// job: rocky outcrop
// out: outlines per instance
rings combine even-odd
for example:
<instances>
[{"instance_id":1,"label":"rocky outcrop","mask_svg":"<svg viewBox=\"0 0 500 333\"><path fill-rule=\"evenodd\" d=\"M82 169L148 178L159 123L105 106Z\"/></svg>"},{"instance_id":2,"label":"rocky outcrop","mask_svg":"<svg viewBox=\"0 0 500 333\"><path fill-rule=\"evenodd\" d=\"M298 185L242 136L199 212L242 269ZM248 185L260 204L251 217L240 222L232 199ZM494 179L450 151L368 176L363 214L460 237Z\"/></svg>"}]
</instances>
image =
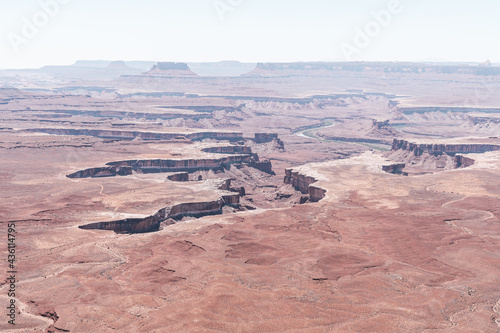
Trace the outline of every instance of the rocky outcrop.
<instances>
[{"instance_id":1,"label":"rocky outcrop","mask_svg":"<svg viewBox=\"0 0 500 333\"><path fill-rule=\"evenodd\" d=\"M221 198L216 201L203 202L189 203L184 203L177 205L173 206L168 214L161 219L166 219L170 218L175 219L181 218L185 216L188 216L203 217L201 216L220 214L222 213L222 209L224 202L223 198Z\"/></svg>"},{"instance_id":2,"label":"rocky outcrop","mask_svg":"<svg viewBox=\"0 0 500 333\"><path fill-rule=\"evenodd\" d=\"M194 141L199 140L209 139L220 140L235 141L239 141L243 139L243 135L242 133L234 132L196 132L198 133L193 133L185 135L186 137L187 138Z\"/></svg>"},{"instance_id":3,"label":"rocky outcrop","mask_svg":"<svg viewBox=\"0 0 500 333\"><path fill-rule=\"evenodd\" d=\"M437 65L421 63L389 62L299 62L297 63L258 63L255 69L245 75L251 77L274 76L326 76L339 75L340 72L359 72L378 73L381 75L389 73L396 73L421 74L425 73L446 74L490 75L500 75L500 68L492 66L444 65Z\"/></svg>"},{"instance_id":4,"label":"rocky outcrop","mask_svg":"<svg viewBox=\"0 0 500 333\"><path fill-rule=\"evenodd\" d=\"M168 176L167 179L169 180L177 182L185 182L189 181L189 173L187 172L180 172L182 173L178 173Z\"/></svg>"},{"instance_id":5,"label":"rocky outcrop","mask_svg":"<svg viewBox=\"0 0 500 333\"><path fill-rule=\"evenodd\" d=\"M424 113L440 112L445 113L451 112L454 113L500 113L500 108L482 108L460 107L444 107L432 106L430 107L398 107L397 110L402 113L406 115L417 113L421 114Z\"/></svg>"},{"instance_id":6,"label":"rocky outcrop","mask_svg":"<svg viewBox=\"0 0 500 333\"><path fill-rule=\"evenodd\" d=\"M129 69L133 69L127 65L124 61L113 61L105 68L115 70Z\"/></svg>"},{"instance_id":7,"label":"rocky outcrop","mask_svg":"<svg viewBox=\"0 0 500 333\"><path fill-rule=\"evenodd\" d=\"M421 144L413 143L408 141L395 139L392 145L392 149L393 151L401 149L413 152L415 156L421 156L425 152L435 155L443 154L454 155L460 153L483 153L491 151L496 151L500 150L500 145L488 144L465 143L463 144Z\"/></svg>"},{"instance_id":8,"label":"rocky outcrop","mask_svg":"<svg viewBox=\"0 0 500 333\"><path fill-rule=\"evenodd\" d=\"M164 62L159 62L153 66L151 70L143 74L149 76L157 76L178 77L199 77L196 73L192 72L188 65L186 63Z\"/></svg>"},{"instance_id":9,"label":"rocky outcrop","mask_svg":"<svg viewBox=\"0 0 500 333\"><path fill-rule=\"evenodd\" d=\"M152 216L144 219L127 219L109 222L101 222L89 224L87 225L79 226L80 229L89 230L109 230L113 231L117 233L142 233L153 232L158 231L160 226L160 222L155 220L156 219Z\"/></svg>"},{"instance_id":10,"label":"rocky outcrop","mask_svg":"<svg viewBox=\"0 0 500 333\"><path fill-rule=\"evenodd\" d=\"M386 139L382 139L362 138L342 137L334 136L330 136L322 134L321 135L317 135L332 141L349 142L376 144L390 144L390 140Z\"/></svg>"},{"instance_id":11,"label":"rocky outcrop","mask_svg":"<svg viewBox=\"0 0 500 333\"><path fill-rule=\"evenodd\" d=\"M159 159L153 160L136 160L112 162L106 164L110 167L88 169L76 172L67 176L69 178L84 178L110 176L123 175L132 174L133 171L141 173L156 173L179 172L194 172L202 170L221 170L225 168L229 168L231 164L242 163L249 163L253 161L249 155L237 155L219 159L208 159L168 160ZM122 171L122 174L117 173Z\"/></svg>"},{"instance_id":12,"label":"rocky outcrop","mask_svg":"<svg viewBox=\"0 0 500 333\"><path fill-rule=\"evenodd\" d=\"M373 124L373 127L380 130L381 129L386 128L390 126L389 121L390 120L380 121L379 121L375 119L372 120Z\"/></svg>"},{"instance_id":13,"label":"rocky outcrop","mask_svg":"<svg viewBox=\"0 0 500 333\"><path fill-rule=\"evenodd\" d=\"M252 154L252 150L251 147L243 146L227 146L225 147L215 147L205 148L201 150L204 152L210 153L225 154Z\"/></svg>"},{"instance_id":14,"label":"rocky outcrop","mask_svg":"<svg viewBox=\"0 0 500 333\"><path fill-rule=\"evenodd\" d=\"M255 133L254 141L257 143L264 143L271 142L274 140L278 139L278 134L276 133Z\"/></svg>"},{"instance_id":15,"label":"rocky outcrop","mask_svg":"<svg viewBox=\"0 0 500 333\"><path fill-rule=\"evenodd\" d=\"M199 132L186 134L182 133L147 132L139 131L96 130L90 129L74 129L52 128L40 128L36 129L29 129L23 130L29 132L38 132L59 135L72 135L97 137L110 139L131 140L138 138L145 140L171 140L188 139L194 141L208 139L234 141L239 141L243 139L243 134L236 132Z\"/></svg>"},{"instance_id":16,"label":"rocky outcrop","mask_svg":"<svg viewBox=\"0 0 500 333\"><path fill-rule=\"evenodd\" d=\"M277 133L255 133L253 141L258 144L266 143L275 141L278 147L277 148L281 150L284 150L285 146L284 147L284 142L280 139L279 138Z\"/></svg>"},{"instance_id":17,"label":"rocky outcrop","mask_svg":"<svg viewBox=\"0 0 500 333\"><path fill-rule=\"evenodd\" d=\"M240 198L246 195L246 191L244 187L240 187L236 188L231 187L231 185L232 179L226 179L218 189L221 190L238 193Z\"/></svg>"},{"instance_id":18,"label":"rocky outcrop","mask_svg":"<svg viewBox=\"0 0 500 333\"><path fill-rule=\"evenodd\" d=\"M141 233L154 232L159 230L161 222L168 219L179 219L185 216L189 216L200 217L210 215L222 214L222 209L224 205L238 205L240 201L239 194L228 194L223 196L216 201L184 203L160 209L156 214L140 219L127 219L115 221L94 223L81 226L78 228L89 230L111 230L117 233Z\"/></svg>"},{"instance_id":19,"label":"rocky outcrop","mask_svg":"<svg viewBox=\"0 0 500 333\"><path fill-rule=\"evenodd\" d=\"M231 106L209 105L196 105L182 106L174 105L166 106L162 106L159 108L174 109L189 110L199 112L208 113L212 113L215 111L224 111L228 113L232 113L236 111L242 111L242 109L245 105L246 104L241 104L237 106Z\"/></svg>"},{"instance_id":20,"label":"rocky outcrop","mask_svg":"<svg viewBox=\"0 0 500 333\"><path fill-rule=\"evenodd\" d=\"M53 110L50 111L55 114L50 116L53 118L60 117L66 117L67 115L76 116L85 116L101 118L109 118L126 119L130 118L139 119L155 120L159 119L168 120L183 118L181 119L190 119L196 121L212 118L210 113L195 112L191 113L184 112L180 110L174 113L171 109L167 112L150 112L128 111L121 111L105 109L106 110L85 110L63 109ZM148 95L157 96L152 93ZM13 111L16 112L23 112L21 111Z\"/></svg>"},{"instance_id":21,"label":"rocky outcrop","mask_svg":"<svg viewBox=\"0 0 500 333\"><path fill-rule=\"evenodd\" d=\"M384 166L383 170L387 172L406 175L415 175L469 167L476 163L472 158L457 154L458 152L473 153L481 153L491 150L498 150L494 145L470 144L420 144L412 143L402 140L395 140L392 151L387 153L385 157L392 161L398 162L398 164Z\"/></svg>"},{"instance_id":22,"label":"rocky outcrop","mask_svg":"<svg viewBox=\"0 0 500 333\"><path fill-rule=\"evenodd\" d=\"M112 167L105 167L88 169L76 172L67 176L69 178L93 178L106 177L123 176L132 175L134 168L127 166L116 166Z\"/></svg>"},{"instance_id":23,"label":"rocky outcrop","mask_svg":"<svg viewBox=\"0 0 500 333\"><path fill-rule=\"evenodd\" d=\"M250 161L249 166L259 170L268 174L275 175L275 173L272 169L272 165L271 161L267 160L265 161L259 161L251 162Z\"/></svg>"},{"instance_id":24,"label":"rocky outcrop","mask_svg":"<svg viewBox=\"0 0 500 333\"><path fill-rule=\"evenodd\" d=\"M217 159L156 159L119 161L106 163L107 167L92 168L80 171L67 175L68 178L87 178L120 176L130 175L134 172L141 173L161 173L176 172L193 173L199 171L206 171L210 170L217 171L229 170L232 165L239 165L244 164L269 174L275 174L270 161L260 161L253 155L239 155L229 156ZM185 175L178 174L173 176L171 180L175 178L181 179L185 179Z\"/></svg>"},{"instance_id":25,"label":"rocky outcrop","mask_svg":"<svg viewBox=\"0 0 500 333\"><path fill-rule=\"evenodd\" d=\"M391 139L396 137L400 135L399 131L395 130L391 125L389 120L382 121L374 120L376 119L372 120L372 127L369 133L368 134L369 136L385 138L389 138Z\"/></svg>"},{"instance_id":26,"label":"rocky outcrop","mask_svg":"<svg viewBox=\"0 0 500 333\"><path fill-rule=\"evenodd\" d=\"M189 66L185 63L164 62L163 62L158 62L157 64L153 66L153 69L156 69L164 71L165 70L178 70L180 71L189 70Z\"/></svg>"},{"instance_id":27,"label":"rocky outcrop","mask_svg":"<svg viewBox=\"0 0 500 333\"><path fill-rule=\"evenodd\" d=\"M238 194L233 194L231 195L226 195L222 196L222 200L224 205L230 205L234 206L239 205L240 201L240 195Z\"/></svg>"},{"instance_id":28,"label":"rocky outcrop","mask_svg":"<svg viewBox=\"0 0 500 333\"><path fill-rule=\"evenodd\" d=\"M324 198L326 190L316 186L310 186L318 181L313 177L305 175L291 169L286 169L285 171L284 184L290 184L302 193L304 194L308 194L312 202L317 202Z\"/></svg>"},{"instance_id":29,"label":"rocky outcrop","mask_svg":"<svg viewBox=\"0 0 500 333\"><path fill-rule=\"evenodd\" d=\"M202 170L209 170L227 168L232 164L249 163L253 161L250 155L236 155L217 159L196 159L176 160L172 159L134 160L111 162L107 163L107 165L114 166L130 166L136 170L140 170L145 173L178 172L176 171L192 172Z\"/></svg>"},{"instance_id":30,"label":"rocky outcrop","mask_svg":"<svg viewBox=\"0 0 500 333\"><path fill-rule=\"evenodd\" d=\"M384 166L382 166L382 170L388 173L394 174L403 175L407 176L408 174L404 172L403 171L403 170L406 166L406 164L402 163L397 163L399 164L395 164Z\"/></svg>"},{"instance_id":31,"label":"rocky outcrop","mask_svg":"<svg viewBox=\"0 0 500 333\"><path fill-rule=\"evenodd\" d=\"M461 155L455 155L454 159L455 167L456 168L465 168L471 166L475 164L475 160L472 159Z\"/></svg>"},{"instance_id":32,"label":"rocky outcrop","mask_svg":"<svg viewBox=\"0 0 500 333\"><path fill-rule=\"evenodd\" d=\"M322 188L316 186L310 185L309 188L309 196L311 201L313 202L317 202L324 198L326 194L326 190Z\"/></svg>"}]
</instances>

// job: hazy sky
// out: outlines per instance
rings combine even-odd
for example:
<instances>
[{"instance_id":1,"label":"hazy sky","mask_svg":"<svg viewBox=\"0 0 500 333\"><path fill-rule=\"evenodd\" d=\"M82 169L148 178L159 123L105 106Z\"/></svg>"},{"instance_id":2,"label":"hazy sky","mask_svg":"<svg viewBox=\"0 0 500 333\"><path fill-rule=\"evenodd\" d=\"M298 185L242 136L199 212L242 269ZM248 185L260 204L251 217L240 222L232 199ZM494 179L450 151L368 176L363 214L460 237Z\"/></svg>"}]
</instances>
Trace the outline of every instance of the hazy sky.
<instances>
[{"instance_id":1,"label":"hazy sky","mask_svg":"<svg viewBox=\"0 0 500 333\"><path fill-rule=\"evenodd\" d=\"M45 65L70 64L79 59L178 61L192 62L203 61L238 60L248 62L275 62L337 60L385 60L412 61L438 59L453 61L482 61L489 59L494 62L500 62L500 18L500 0L492 0L261 0L0 0L0 68L39 67ZM373 13L383 13L377 22Z\"/></svg>"}]
</instances>

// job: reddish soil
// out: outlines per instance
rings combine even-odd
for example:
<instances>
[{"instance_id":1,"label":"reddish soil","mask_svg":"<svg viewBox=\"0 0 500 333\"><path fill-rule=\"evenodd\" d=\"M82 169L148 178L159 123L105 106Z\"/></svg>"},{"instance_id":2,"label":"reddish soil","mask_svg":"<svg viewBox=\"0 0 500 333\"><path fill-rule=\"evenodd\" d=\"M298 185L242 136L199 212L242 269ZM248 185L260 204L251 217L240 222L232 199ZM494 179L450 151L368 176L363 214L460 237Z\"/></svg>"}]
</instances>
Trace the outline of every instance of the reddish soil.
<instances>
[{"instance_id":1,"label":"reddish soil","mask_svg":"<svg viewBox=\"0 0 500 333\"><path fill-rule=\"evenodd\" d=\"M369 72L343 73L342 80L335 76L289 76L220 78L186 77L136 75L111 81L35 82L48 90L0 89L0 223L5 233L8 223L16 223L17 315L15 331L5 320L0 321L1 332L439 332L500 332L500 151L465 153L475 164L457 168L450 164L455 156L442 151L419 160L402 149L383 154L395 138L432 145L438 142L496 144L497 112L477 108L500 107L494 95L467 110L435 111L459 100L458 92L474 90L467 85L454 92L460 82L479 84L481 77L468 74L375 74ZM107 162L145 160L186 160L186 166L233 155L202 152L206 148L235 146L234 151L251 151L262 161L270 160L275 175L238 163L208 170L188 170L188 181L168 181L171 172L149 173L138 170L122 176L72 179L65 176L81 170L105 167ZM220 188L223 179L232 179L231 187L246 188L239 205L226 205L218 214L163 221L158 232L122 235L109 230L82 230L77 227L91 223L146 217L175 204L208 202L236 192ZM185 135L200 132L241 132L244 138L191 140ZM298 189L283 183L286 168L315 181ZM381 168L402 161L415 164L409 176L386 173ZM319 202L311 203L311 186L327 193ZM278 133L267 142L254 142L255 133ZM88 135L55 135L66 129L86 129ZM8 284L0 286L0 306L6 308ZM129 140L119 137L123 131L147 133ZM173 139L157 139L158 133L177 133ZM21 86L22 81L1 77L2 81ZM349 91L345 88L375 91L381 94ZM431 105L433 110L404 108ZM33 129L51 129L51 135ZM7 256L6 246L0 254Z\"/></svg>"}]
</instances>

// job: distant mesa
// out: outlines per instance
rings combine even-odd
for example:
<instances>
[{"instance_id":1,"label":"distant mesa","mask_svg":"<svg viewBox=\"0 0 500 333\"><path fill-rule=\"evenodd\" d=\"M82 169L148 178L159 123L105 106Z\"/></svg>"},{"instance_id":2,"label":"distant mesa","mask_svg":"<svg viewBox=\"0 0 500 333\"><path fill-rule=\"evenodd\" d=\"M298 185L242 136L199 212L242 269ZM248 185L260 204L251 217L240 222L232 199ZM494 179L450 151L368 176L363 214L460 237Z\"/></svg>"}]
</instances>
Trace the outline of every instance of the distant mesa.
<instances>
[{"instance_id":1,"label":"distant mesa","mask_svg":"<svg viewBox=\"0 0 500 333\"><path fill-rule=\"evenodd\" d=\"M101 60L77 60L71 67L91 68L96 69L104 69L108 68L115 69L125 69L129 70L131 69L136 70L147 71L156 63L151 61L123 61L117 60L119 61ZM67 66L63 66L64 68ZM122 66L125 65L125 67Z\"/></svg>"},{"instance_id":2,"label":"distant mesa","mask_svg":"<svg viewBox=\"0 0 500 333\"><path fill-rule=\"evenodd\" d=\"M104 68L108 66L111 62L112 61L102 60L78 60L71 66L76 67L80 67L99 68Z\"/></svg>"},{"instance_id":3,"label":"distant mesa","mask_svg":"<svg viewBox=\"0 0 500 333\"><path fill-rule=\"evenodd\" d=\"M432 64L405 62L307 62L285 63L258 63L255 69L244 75L248 77L296 76L330 76L337 75L341 72L367 72L384 74L391 73L398 73L421 74L425 73L442 74L457 74L480 75L500 75L500 68L491 66L488 61L479 65L456 64Z\"/></svg>"},{"instance_id":4,"label":"distant mesa","mask_svg":"<svg viewBox=\"0 0 500 333\"><path fill-rule=\"evenodd\" d=\"M120 69L118 70L127 69L133 69L127 65L124 61L114 61L112 62L105 68L115 70Z\"/></svg>"},{"instance_id":5,"label":"distant mesa","mask_svg":"<svg viewBox=\"0 0 500 333\"><path fill-rule=\"evenodd\" d=\"M164 70L190 70L188 65L185 63L162 62L161 62L158 62L157 64L153 66L153 69Z\"/></svg>"},{"instance_id":6,"label":"distant mesa","mask_svg":"<svg viewBox=\"0 0 500 333\"><path fill-rule=\"evenodd\" d=\"M201 76L207 76L238 77L247 73L251 71L256 68L256 63L244 63L237 61L219 61L221 62L199 63L190 63L188 64L192 71Z\"/></svg>"},{"instance_id":7,"label":"distant mesa","mask_svg":"<svg viewBox=\"0 0 500 333\"><path fill-rule=\"evenodd\" d=\"M392 151L403 150L411 152L416 156L420 156L426 153L434 155L438 155L447 154L454 157L457 154L480 154L493 151L500 151L500 145L493 141L489 140L472 140L469 142L465 141L456 143L451 140L438 140L432 143L420 142L414 142L398 139L394 139L392 146Z\"/></svg>"},{"instance_id":8,"label":"distant mesa","mask_svg":"<svg viewBox=\"0 0 500 333\"><path fill-rule=\"evenodd\" d=\"M165 76L174 77L197 77L198 75L192 71L186 63L163 62L159 62L152 67L153 68L144 74L146 75Z\"/></svg>"},{"instance_id":9,"label":"distant mesa","mask_svg":"<svg viewBox=\"0 0 500 333\"><path fill-rule=\"evenodd\" d=\"M492 65L491 61L489 60L487 60L479 64L479 66L486 67L491 67Z\"/></svg>"}]
</instances>

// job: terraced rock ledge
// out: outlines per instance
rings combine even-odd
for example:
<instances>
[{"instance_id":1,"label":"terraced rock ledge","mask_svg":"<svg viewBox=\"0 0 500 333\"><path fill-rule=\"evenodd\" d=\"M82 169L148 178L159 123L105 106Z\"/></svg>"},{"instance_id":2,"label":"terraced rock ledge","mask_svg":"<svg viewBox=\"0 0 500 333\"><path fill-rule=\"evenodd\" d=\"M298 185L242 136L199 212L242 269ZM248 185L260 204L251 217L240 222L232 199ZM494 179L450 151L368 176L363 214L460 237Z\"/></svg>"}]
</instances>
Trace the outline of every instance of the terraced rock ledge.
<instances>
[{"instance_id":1,"label":"terraced rock ledge","mask_svg":"<svg viewBox=\"0 0 500 333\"><path fill-rule=\"evenodd\" d=\"M201 217L204 216L222 214L222 209L225 205L238 206L241 197L237 194L222 195L218 200L214 201L185 203L163 208L153 215L143 218L133 218L107 222L100 222L79 226L80 229L93 230L91 229L102 230L111 230L117 233L141 233L154 232L159 230L162 221L169 219L175 220L187 216Z\"/></svg>"},{"instance_id":2,"label":"terraced rock ledge","mask_svg":"<svg viewBox=\"0 0 500 333\"><path fill-rule=\"evenodd\" d=\"M326 193L326 190L317 186L311 185L319 181L315 178L307 175L302 174L299 172L292 169L286 169L285 171L284 184L290 184L302 193L309 195L309 199L313 202L317 202L324 198Z\"/></svg>"},{"instance_id":3,"label":"terraced rock ledge","mask_svg":"<svg viewBox=\"0 0 500 333\"><path fill-rule=\"evenodd\" d=\"M243 134L238 132L206 132L184 133L160 132L132 131L122 131L103 129L76 129L54 128L36 128L32 129L25 129L26 132L35 132L59 135L65 135L88 136L111 139L126 140L131 140L138 138L145 140L163 140L186 139L195 141L196 140L210 139L219 140L238 141L243 140Z\"/></svg>"},{"instance_id":4,"label":"terraced rock ledge","mask_svg":"<svg viewBox=\"0 0 500 333\"><path fill-rule=\"evenodd\" d=\"M159 173L182 172L194 173L198 171L217 170L223 171L231 168L232 165L237 165L246 164L257 169L270 174L275 174L272 170L272 165L270 161L259 161L252 155L237 155L216 159L181 159L177 160L171 159L137 160L119 161L106 163L107 167L101 167L86 169L67 175L68 178L94 178L103 177L126 176L135 173Z\"/></svg>"}]
</instances>

